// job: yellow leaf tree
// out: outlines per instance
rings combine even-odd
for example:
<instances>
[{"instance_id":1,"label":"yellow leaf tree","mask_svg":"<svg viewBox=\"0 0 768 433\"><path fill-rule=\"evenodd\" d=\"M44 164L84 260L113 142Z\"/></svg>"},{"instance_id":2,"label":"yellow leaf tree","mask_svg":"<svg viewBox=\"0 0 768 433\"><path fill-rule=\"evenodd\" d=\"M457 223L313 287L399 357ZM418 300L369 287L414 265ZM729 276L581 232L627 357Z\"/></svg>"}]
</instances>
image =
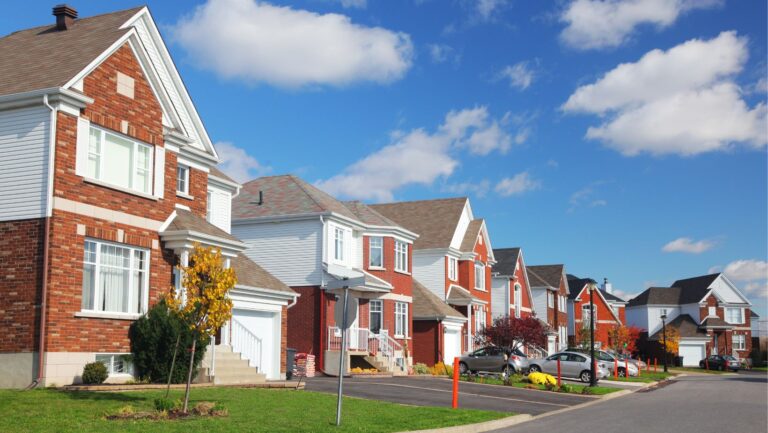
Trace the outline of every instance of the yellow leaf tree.
<instances>
[{"instance_id":1,"label":"yellow leaf tree","mask_svg":"<svg viewBox=\"0 0 768 433\"><path fill-rule=\"evenodd\" d=\"M195 336L192 344L189 370L186 386L183 412L187 413L196 343L198 336L212 337L231 317L232 302L227 293L236 285L236 276L234 270L230 268L225 268L221 252L210 247L204 247L196 243L194 249L190 256L188 266L179 266L183 276L182 281L183 293L177 293L174 287L167 297L167 302L171 310L175 312L183 322L189 326Z\"/></svg>"},{"instance_id":2,"label":"yellow leaf tree","mask_svg":"<svg viewBox=\"0 0 768 433\"><path fill-rule=\"evenodd\" d=\"M659 344L664 352L665 359L668 359L668 353L677 354L679 347L679 341L680 337L677 329L667 326L666 328L666 332L661 334L658 340ZM665 340L666 342L666 348L665 345ZM666 340L664 338L666 335Z\"/></svg>"}]
</instances>

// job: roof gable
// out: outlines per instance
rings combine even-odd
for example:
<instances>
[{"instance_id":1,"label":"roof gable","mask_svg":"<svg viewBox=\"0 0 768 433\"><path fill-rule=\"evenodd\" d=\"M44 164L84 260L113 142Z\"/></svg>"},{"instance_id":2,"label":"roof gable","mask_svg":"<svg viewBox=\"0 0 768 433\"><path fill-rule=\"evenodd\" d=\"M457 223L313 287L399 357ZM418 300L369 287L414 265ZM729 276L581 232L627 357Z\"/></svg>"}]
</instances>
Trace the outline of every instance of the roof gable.
<instances>
[{"instance_id":1,"label":"roof gable","mask_svg":"<svg viewBox=\"0 0 768 433\"><path fill-rule=\"evenodd\" d=\"M521 256L521 250L518 246L514 248L506 248L494 249L493 252L496 259L496 264L493 265L493 272L503 275L513 276L517 269L518 261Z\"/></svg>"},{"instance_id":2,"label":"roof gable","mask_svg":"<svg viewBox=\"0 0 768 433\"><path fill-rule=\"evenodd\" d=\"M589 278L583 279L578 279L570 278L568 281L569 287L575 289L569 292L568 299L574 301L578 298L582 300L581 295L587 288L590 283L595 281ZM602 290L599 289L594 292L598 294L597 302L601 302L610 312L616 322L621 323L621 321L614 310L611 306L610 302L606 299Z\"/></svg>"},{"instance_id":3,"label":"roof gable","mask_svg":"<svg viewBox=\"0 0 768 433\"><path fill-rule=\"evenodd\" d=\"M420 236L414 243L414 249L450 248L454 236L457 232L462 215L469 204L466 197L405 202L370 205L373 209L412 232L416 233Z\"/></svg>"},{"instance_id":4,"label":"roof gable","mask_svg":"<svg viewBox=\"0 0 768 433\"><path fill-rule=\"evenodd\" d=\"M560 264L553 265L542 265L528 266L526 267L528 274L529 281L532 287L550 287L554 289L559 289L561 283L564 278L564 265Z\"/></svg>"},{"instance_id":5,"label":"roof gable","mask_svg":"<svg viewBox=\"0 0 768 433\"><path fill-rule=\"evenodd\" d=\"M466 317L462 314L443 301L436 295L431 292L414 278L413 283L413 316L414 320L423 319L440 319L448 317L458 319L466 319Z\"/></svg>"}]
</instances>

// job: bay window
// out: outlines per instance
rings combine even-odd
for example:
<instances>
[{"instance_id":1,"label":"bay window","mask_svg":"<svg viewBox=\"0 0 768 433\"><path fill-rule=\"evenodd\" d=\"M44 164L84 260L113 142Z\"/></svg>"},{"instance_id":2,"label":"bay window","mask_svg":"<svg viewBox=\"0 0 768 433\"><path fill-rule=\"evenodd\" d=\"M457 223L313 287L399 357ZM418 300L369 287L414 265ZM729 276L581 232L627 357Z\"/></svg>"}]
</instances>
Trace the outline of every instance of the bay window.
<instances>
[{"instance_id":1,"label":"bay window","mask_svg":"<svg viewBox=\"0 0 768 433\"><path fill-rule=\"evenodd\" d=\"M735 308L729 307L725 309L726 318L725 319L727 323L734 324L744 324L744 311L741 307Z\"/></svg>"},{"instance_id":2,"label":"bay window","mask_svg":"<svg viewBox=\"0 0 768 433\"><path fill-rule=\"evenodd\" d=\"M485 285L485 265L481 262L475 262L475 288L479 290L486 290Z\"/></svg>"},{"instance_id":3,"label":"bay window","mask_svg":"<svg viewBox=\"0 0 768 433\"><path fill-rule=\"evenodd\" d=\"M401 272L408 273L408 244L404 242L395 240L395 270Z\"/></svg>"},{"instance_id":4,"label":"bay window","mask_svg":"<svg viewBox=\"0 0 768 433\"><path fill-rule=\"evenodd\" d=\"M383 268L384 264L383 259L383 237L369 237L369 267Z\"/></svg>"},{"instance_id":5,"label":"bay window","mask_svg":"<svg viewBox=\"0 0 768 433\"><path fill-rule=\"evenodd\" d=\"M82 294L82 310L87 311L135 314L144 314L148 291L148 280L149 254L147 250L87 239L84 248Z\"/></svg>"},{"instance_id":6,"label":"bay window","mask_svg":"<svg viewBox=\"0 0 768 433\"><path fill-rule=\"evenodd\" d=\"M86 172L89 177L115 186L144 193L151 194L152 146L144 144L91 125L88 150L88 158Z\"/></svg>"},{"instance_id":7,"label":"bay window","mask_svg":"<svg viewBox=\"0 0 768 433\"><path fill-rule=\"evenodd\" d=\"M404 338L408 336L408 304L401 302L395 302L395 337Z\"/></svg>"}]
</instances>

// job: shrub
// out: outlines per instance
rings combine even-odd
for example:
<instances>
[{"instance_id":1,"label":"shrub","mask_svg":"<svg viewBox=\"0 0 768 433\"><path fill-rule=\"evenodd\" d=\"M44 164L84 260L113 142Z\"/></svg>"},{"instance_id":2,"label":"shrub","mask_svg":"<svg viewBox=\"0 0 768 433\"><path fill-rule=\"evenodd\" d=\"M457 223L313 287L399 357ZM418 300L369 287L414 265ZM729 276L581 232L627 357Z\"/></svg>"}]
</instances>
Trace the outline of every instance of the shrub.
<instances>
[{"instance_id":1,"label":"shrub","mask_svg":"<svg viewBox=\"0 0 768 433\"><path fill-rule=\"evenodd\" d=\"M429 374L431 373L430 369L426 364L422 363L415 363L417 364L413 365L413 370L415 374Z\"/></svg>"},{"instance_id":2,"label":"shrub","mask_svg":"<svg viewBox=\"0 0 768 433\"><path fill-rule=\"evenodd\" d=\"M154 401L154 405L155 409L159 412L164 412L162 411L168 412L172 410L177 407L176 403L170 399L166 398L156 398Z\"/></svg>"},{"instance_id":3,"label":"shrub","mask_svg":"<svg viewBox=\"0 0 768 433\"><path fill-rule=\"evenodd\" d=\"M529 381L534 384L545 385L549 384L550 385L556 385L557 383L556 379L552 376L547 374L538 372L529 373L528 377Z\"/></svg>"},{"instance_id":4,"label":"shrub","mask_svg":"<svg viewBox=\"0 0 768 433\"><path fill-rule=\"evenodd\" d=\"M193 338L191 330L180 322L176 315L171 314L164 299L150 309L147 313L132 324L129 330L129 334L134 366L138 376L154 383L167 383L177 338L180 336L176 359L171 377L171 383L182 383L186 382L190 356L187 348L191 347ZM200 349L195 351L193 377L204 356L205 350L208 344L208 339L204 337L199 337L196 346Z\"/></svg>"},{"instance_id":5,"label":"shrub","mask_svg":"<svg viewBox=\"0 0 768 433\"><path fill-rule=\"evenodd\" d=\"M437 362L434 366L430 368L430 372L432 375L441 376L447 375L452 376L453 369L451 365L447 365L442 362Z\"/></svg>"},{"instance_id":6,"label":"shrub","mask_svg":"<svg viewBox=\"0 0 768 433\"><path fill-rule=\"evenodd\" d=\"M82 375L82 380L84 384L100 384L104 382L108 377L108 373L106 367L103 363L99 362L93 362L85 365Z\"/></svg>"},{"instance_id":7,"label":"shrub","mask_svg":"<svg viewBox=\"0 0 768 433\"><path fill-rule=\"evenodd\" d=\"M574 389L572 385L565 383L563 383L560 387L558 391L561 392L568 393L572 393Z\"/></svg>"}]
</instances>

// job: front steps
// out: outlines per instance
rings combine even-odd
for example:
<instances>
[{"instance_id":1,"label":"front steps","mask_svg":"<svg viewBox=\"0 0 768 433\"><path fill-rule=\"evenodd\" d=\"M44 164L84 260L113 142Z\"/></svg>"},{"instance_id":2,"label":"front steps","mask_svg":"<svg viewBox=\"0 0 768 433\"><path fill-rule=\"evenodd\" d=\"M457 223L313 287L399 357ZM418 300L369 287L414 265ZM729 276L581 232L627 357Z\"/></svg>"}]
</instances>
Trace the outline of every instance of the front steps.
<instances>
[{"instance_id":1,"label":"front steps","mask_svg":"<svg viewBox=\"0 0 768 433\"><path fill-rule=\"evenodd\" d=\"M402 375L407 375L407 371L395 364L390 369L390 364L387 358L381 355L366 355L362 357L365 361L378 370L383 373L390 374L397 376Z\"/></svg>"},{"instance_id":2,"label":"front steps","mask_svg":"<svg viewBox=\"0 0 768 433\"><path fill-rule=\"evenodd\" d=\"M265 374L259 373L257 368L249 366L249 361L242 358L240 353L233 352L231 346L225 345L217 345L215 348L215 359L213 383L217 385L252 384L266 383L266 378ZM209 376L213 353L213 350L208 350L203 361L201 374L205 377Z\"/></svg>"}]
</instances>

